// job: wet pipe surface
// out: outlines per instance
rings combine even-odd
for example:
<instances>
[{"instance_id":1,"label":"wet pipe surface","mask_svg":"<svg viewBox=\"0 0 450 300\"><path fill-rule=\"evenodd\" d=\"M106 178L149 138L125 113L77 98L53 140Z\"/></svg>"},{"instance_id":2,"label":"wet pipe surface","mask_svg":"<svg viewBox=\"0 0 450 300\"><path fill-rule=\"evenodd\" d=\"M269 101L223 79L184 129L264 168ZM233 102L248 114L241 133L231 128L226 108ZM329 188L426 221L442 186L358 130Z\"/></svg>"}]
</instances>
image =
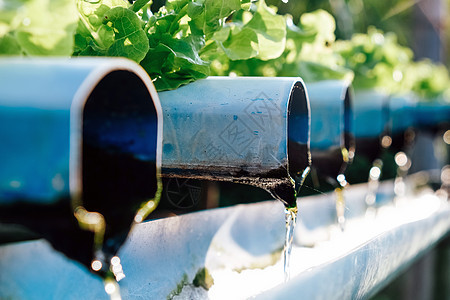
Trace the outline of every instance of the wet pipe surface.
<instances>
[{"instance_id":1,"label":"wet pipe surface","mask_svg":"<svg viewBox=\"0 0 450 300\"><path fill-rule=\"evenodd\" d=\"M129 154L106 152L86 145L84 151L84 164L88 166L84 168L83 185L83 205L89 211L100 212L104 217L106 224L104 243L102 249L109 257L113 257L125 240L132 224L137 211L142 204L155 197L157 189L157 182L147 178L154 178L156 170L155 162L143 162ZM58 200L55 204L47 205L16 202L16 203L0 208L0 219L3 223L24 226L23 235L23 240L35 239L43 237L50 241L54 248L89 268L94 257L94 233L81 229L74 215L70 198ZM13 241L14 237L2 235L3 243Z\"/></svg>"}]
</instances>

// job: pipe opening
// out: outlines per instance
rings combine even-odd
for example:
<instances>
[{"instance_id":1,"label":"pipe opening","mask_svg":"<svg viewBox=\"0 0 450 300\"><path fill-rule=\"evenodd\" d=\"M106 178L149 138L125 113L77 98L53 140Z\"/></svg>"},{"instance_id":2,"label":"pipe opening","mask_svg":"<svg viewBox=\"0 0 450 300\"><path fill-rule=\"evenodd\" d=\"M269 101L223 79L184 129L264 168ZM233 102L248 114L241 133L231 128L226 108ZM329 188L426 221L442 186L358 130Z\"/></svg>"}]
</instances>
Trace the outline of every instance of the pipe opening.
<instances>
[{"instance_id":1,"label":"pipe opening","mask_svg":"<svg viewBox=\"0 0 450 300\"><path fill-rule=\"evenodd\" d=\"M345 91L344 102L344 152L346 152L347 158L343 160L348 163L352 163L355 155L355 142L353 118L353 93L350 87L346 87ZM345 171L345 167L342 171Z\"/></svg>"},{"instance_id":2,"label":"pipe opening","mask_svg":"<svg viewBox=\"0 0 450 300\"><path fill-rule=\"evenodd\" d=\"M289 174L293 177L304 171L308 167L311 165L311 156L309 146L310 119L309 103L304 85L298 80L293 86L291 91L288 108L288 124L287 128L288 132L288 168Z\"/></svg>"},{"instance_id":3,"label":"pipe opening","mask_svg":"<svg viewBox=\"0 0 450 300\"><path fill-rule=\"evenodd\" d=\"M349 86L341 81L324 81L311 84L308 89L311 105L311 154L312 160L311 175L305 183L308 186L312 187L311 191L305 191L302 195L313 193L318 191L325 192L341 186L342 176L348 164L354 155L354 141L352 129L352 115L351 90Z\"/></svg>"},{"instance_id":4,"label":"pipe opening","mask_svg":"<svg viewBox=\"0 0 450 300\"><path fill-rule=\"evenodd\" d=\"M155 197L157 190L157 169L156 160L157 138L157 113L150 94L146 86L137 75L129 71L113 71L107 75L99 82L86 101L83 112L82 155L82 196L83 206L89 211L99 212L104 216L107 226L105 236L106 246L112 253L116 251L125 238L132 223L135 215L141 204Z\"/></svg>"}]
</instances>

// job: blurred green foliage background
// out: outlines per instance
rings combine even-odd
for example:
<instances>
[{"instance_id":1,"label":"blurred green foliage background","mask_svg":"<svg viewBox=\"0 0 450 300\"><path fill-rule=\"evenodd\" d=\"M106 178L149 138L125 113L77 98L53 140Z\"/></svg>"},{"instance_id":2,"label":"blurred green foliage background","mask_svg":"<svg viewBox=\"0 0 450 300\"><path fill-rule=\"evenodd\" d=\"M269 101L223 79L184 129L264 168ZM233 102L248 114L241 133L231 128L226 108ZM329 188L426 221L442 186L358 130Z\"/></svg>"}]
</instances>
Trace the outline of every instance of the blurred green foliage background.
<instances>
[{"instance_id":1,"label":"blurred green foliage background","mask_svg":"<svg viewBox=\"0 0 450 300\"><path fill-rule=\"evenodd\" d=\"M319 9L324 9L333 15L336 20L336 35L337 39L350 39L353 33L366 33L369 26L373 26L385 32L393 32L397 35L399 44L415 49L415 41L414 32L417 28L430 25L418 20L419 14L422 12L434 28L440 32L443 49L440 61L450 67L450 56L447 51L450 47L450 0L394 0L390 1L368 0L323 0L295 1L291 0L286 3L281 0L266 0L267 4L278 7L279 14L291 14L295 23L297 23L301 14ZM419 58L416 53L416 58Z\"/></svg>"}]
</instances>

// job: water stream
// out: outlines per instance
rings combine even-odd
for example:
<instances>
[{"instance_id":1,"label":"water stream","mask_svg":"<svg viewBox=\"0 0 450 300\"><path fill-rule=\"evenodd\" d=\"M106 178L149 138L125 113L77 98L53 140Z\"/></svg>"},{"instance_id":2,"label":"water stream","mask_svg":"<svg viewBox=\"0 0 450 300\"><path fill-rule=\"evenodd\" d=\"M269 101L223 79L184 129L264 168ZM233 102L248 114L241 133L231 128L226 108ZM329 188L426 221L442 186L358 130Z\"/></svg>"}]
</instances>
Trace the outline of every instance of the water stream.
<instances>
[{"instance_id":1,"label":"water stream","mask_svg":"<svg viewBox=\"0 0 450 300\"><path fill-rule=\"evenodd\" d=\"M269 190L272 195L283 203L285 207L285 222L286 226L285 235L285 240L283 252L284 264L283 262L284 278L286 283L290 278L290 259L293 241L294 233L298 212L296 197L307 176L310 172L310 168L308 165L302 172L298 172L296 176L294 176L295 180L287 184L285 183L276 185Z\"/></svg>"},{"instance_id":2,"label":"water stream","mask_svg":"<svg viewBox=\"0 0 450 300\"><path fill-rule=\"evenodd\" d=\"M120 288L118 282L115 280L111 278L107 278L103 280L104 284L105 292L109 295L110 299L111 300L121 300Z\"/></svg>"},{"instance_id":3,"label":"water stream","mask_svg":"<svg viewBox=\"0 0 450 300\"><path fill-rule=\"evenodd\" d=\"M285 241L283 253L284 261L283 267L284 273L284 281L287 282L290 278L290 260L293 241L294 231L296 224L297 215L298 211L297 207L290 208L286 207L285 210L285 216L286 226Z\"/></svg>"},{"instance_id":4,"label":"water stream","mask_svg":"<svg viewBox=\"0 0 450 300\"><path fill-rule=\"evenodd\" d=\"M105 292L109 295L111 300L121 300L120 290L118 282L125 277L122 266L121 266L119 257L114 256L110 259L107 259L107 255L102 251L104 240L106 225L103 215L97 212L89 212L83 206L79 206L74 210L74 214L78 221L80 228L94 232L94 248L93 250L95 254L91 264L91 269L96 273L98 273L103 280L104 284Z\"/></svg>"},{"instance_id":5,"label":"water stream","mask_svg":"<svg viewBox=\"0 0 450 300\"><path fill-rule=\"evenodd\" d=\"M371 216L375 213L376 195L379 186L381 174L381 171L383 163L381 159L376 159L373 163L371 168L369 172L368 189L367 196L366 194L365 202L367 206L367 210L366 215Z\"/></svg>"},{"instance_id":6,"label":"water stream","mask_svg":"<svg viewBox=\"0 0 450 300\"><path fill-rule=\"evenodd\" d=\"M345 204L344 191L344 187L339 187L335 189L336 197L336 209L337 221L340 229L342 232L345 228L345 221L346 223L345 216Z\"/></svg>"},{"instance_id":7,"label":"water stream","mask_svg":"<svg viewBox=\"0 0 450 300\"><path fill-rule=\"evenodd\" d=\"M394 157L397 168L396 176L394 182L394 190L395 196L394 201L396 201L400 198L404 197L406 188L404 180L406 177L411 167L412 166L411 161L407 154L401 151L397 153L396 153L395 157Z\"/></svg>"},{"instance_id":8,"label":"water stream","mask_svg":"<svg viewBox=\"0 0 450 300\"><path fill-rule=\"evenodd\" d=\"M94 256L90 268L101 277L103 281L105 291L109 296L111 300L121 300L119 281L125 278L120 258L116 255L111 255L103 251L104 245L106 224L104 216L97 212L89 212L83 206L79 206L73 211L78 221L80 228L94 232L94 241L93 245ZM155 198L149 201L138 210L133 223L139 223L151 212L156 208L160 194L160 189L159 189Z\"/></svg>"},{"instance_id":9,"label":"water stream","mask_svg":"<svg viewBox=\"0 0 450 300\"><path fill-rule=\"evenodd\" d=\"M336 197L336 212L337 220L339 227L342 232L345 228L346 219L345 216L345 200L344 191L348 184L344 174L340 174L337 176L337 180L340 186L335 189Z\"/></svg>"}]
</instances>

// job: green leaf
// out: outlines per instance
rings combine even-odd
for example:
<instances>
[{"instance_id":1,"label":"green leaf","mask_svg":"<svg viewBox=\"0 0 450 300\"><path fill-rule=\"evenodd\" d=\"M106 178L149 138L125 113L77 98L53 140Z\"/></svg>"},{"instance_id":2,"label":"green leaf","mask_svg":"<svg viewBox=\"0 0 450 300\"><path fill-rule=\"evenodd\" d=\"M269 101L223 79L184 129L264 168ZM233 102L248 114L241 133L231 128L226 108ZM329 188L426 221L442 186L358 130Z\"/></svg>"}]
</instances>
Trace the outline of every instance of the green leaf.
<instances>
[{"instance_id":1,"label":"green leaf","mask_svg":"<svg viewBox=\"0 0 450 300\"><path fill-rule=\"evenodd\" d=\"M220 30L214 33L213 37L211 38L214 40L221 43L225 42L230 36L231 31L231 27L229 26L225 26L227 27L224 27Z\"/></svg>"},{"instance_id":2,"label":"green leaf","mask_svg":"<svg viewBox=\"0 0 450 300\"><path fill-rule=\"evenodd\" d=\"M253 17L244 27L253 29L257 35L258 39L258 53L257 57L263 60L273 59L279 57L283 52L285 48L286 38L286 19L284 16L278 15L267 6L263 0L260 0L257 10Z\"/></svg>"},{"instance_id":3,"label":"green leaf","mask_svg":"<svg viewBox=\"0 0 450 300\"><path fill-rule=\"evenodd\" d=\"M255 12L247 23L237 22L227 25L222 30L217 32L212 37L222 49L229 59L234 60L244 60L256 57L262 60L267 60L279 57L283 52L285 48L286 38L286 21L285 17L276 14L266 5L264 1L260 1Z\"/></svg>"},{"instance_id":4,"label":"green leaf","mask_svg":"<svg viewBox=\"0 0 450 300\"><path fill-rule=\"evenodd\" d=\"M137 12L143 8L144 6L149 5L152 3L152 0L138 0L134 2L130 8L131 11Z\"/></svg>"},{"instance_id":5,"label":"green leaf","mask_svg":"<svg viewBox=\"0 0 450 300\"><path fill-rule=\"evenodd\" d=\"M106 55L113 56L121 56L129 58L139 63L146 55L149 49L149 42L146 34L142 27L141 21L135 13L128 9L121 7L115 7L107 12L104 17L104 23L108 24L113 30L115 34L114 42L108 50Z\"/></svg>"},{"instance_id":6,"label":"green leaf","mask_svg":"<svg viewBox=\"0 0 450 300\"><path fill-rule=\"evenodd\" d=\"M181 85L186 84L197 79L204 78L209 75L209 63L201 59L198 53L200 49L204 46L204 38L197 36L191 36L181 39L174 38L168 34L162 34L158 43L155 47L150 48L146 56L141 62L141 64L151 77L158 91L177 88Z\"/></svg>"},{"instance_id":7,"label":"green leaf","mask_svg":"<svg viewBox=\"0 0 450 300\"><path fill-rule=\"evenodd\" d=\"M73 46L73 36L76 28L78 17L76 6L74 0L37 0L19 1L5 0L0 2L0 38L8 34L8 38L2 40L1 48L5 51L9 51L3 43L12 43L12 38L16 39L15 46L19 45L23 53L30 55L71 55Z\"/></svg>"},{"instance_id":8,"label":"green leaf","mask_svg":"<svg viewBox=\"0 0 450 300\"><path fill-rule=\"evenodd\" d=\"M252 5L252 0L241 0L241 9L245 11L249 11L251 9Z\"/></svg>"},{"instance_id":9,"label":"green leaf","mask_svg":"<svg viewBox=\"0 0 450 300\"><path fill-rule=\"evenodd\" d=\"M75 36L75 43L73 55L100 56L106 56L109 48L113 45L115 38L115 34L113 28L104 23L104 15L114 7L120 7L124 8L128 7L127 2L122 0L105 0L94 2L79 0L78 3L78 9L80 16L77 29Z\"/></svg>"},{"instance_id":10,"label":"green leaf","mask_svg":"<svg viewBox=\"0 0 450 300\"><path fill-rule=\"evenodd\" d=\"M350 70L340 67L332 67L324 65L319 63L305 61L301 61L298 66L298 72L302 77L306 81L312 82L316 81L332 79L351 80L353 76L352 72Z\"/></svg>"},{"instance_id":11,"label":"green leaf","mask_svg":"<svg viewBox=\"0 0 450 300\"><path fill-rule=\"evenodd\" d=\"M196 2L189 2L188 4L187 13L190 18L193 19L200 17L204 10L203 5L202 3Z\"/></svg>"},{"instance_id":12,"label":"green leaf","mask_svg":"<svg viewBox=\"0 0 450 300\"><path fill-rule=\"evenodd\" d=\"M334 32L336 28L335 20L332 15L327 12L320 9L310 13L305 13L301 15L300 19L300 23L305 30L310 31L317 31L316 42L322 44L335 42L335 36Z\"/></svg>"},{"instance_id":13,"label":"green leaf","mask_svg":"<svg viewBox=\"0 0 450 300\"><path fill-rule=\"evenodd\" d=\"M154 47L150 48L146 56L140 63L148 73L152 79L154 79L159 76L163 73L163 66L167 64L168 57L171 52L169 48L163 44L159 44Z\"/></svg>"},{"instance_id":14,"label":"green leaf","mask_svg":"<svg viewBox=\"0 0 450 300\"><path fill-rule=\"evenodd\" d=\"M258 36L255 31L249 28L243 28L235 27L231 29L229 38L223 42L218 42L222 49L229 59L233 60L237 60L248 59L254 57L258 54Z\"/></svg>"},{"instance_id":15,"label":"green leaf","mask_svg":"<svg viewBox=\"0 0 450 300\"><path fill-rule=\"evenodd\" d=\"M199 35L205 35L207 39L211 38L214 32L218 31L222 28L225 17L226 18L235 11L240 9L241 5L239 0L205 0L201 5L203 10L200 14L199 11L192 13L193 10L192 5L190 10L192 14L190 16L192 20L189 22L192 32ZM194 2L199 3L194 6L199 6L202 1L196 1ZM198 7L195 9L198 10Z\"/></svg>"},{"instance_id":16,"label":"green leaf","mask_svg":"<svg viewBox=\"0 0 450 300\"><path fill-rule=\"evenodd\" d=\"M7 34L2 37L0 37L0 53L6 55L18 55L22 54L22 49L18 42L16 38L10 34Z\"/></svg>"},{"instance_id":17,"label":"green leaf","mask_svg":"<svg viewBox=\"0 0 450 300\"><path fill-rule=\"evenodd\" d=\"M311 43L315 40L317 35L317 31L313 28L304 29L302 26L296 26L289 17L286 21L287 24L286 29L286 38L291 40L296 43L299 47L300 49L301 44L306 42Z\"/></svg>"}]
</instances>

